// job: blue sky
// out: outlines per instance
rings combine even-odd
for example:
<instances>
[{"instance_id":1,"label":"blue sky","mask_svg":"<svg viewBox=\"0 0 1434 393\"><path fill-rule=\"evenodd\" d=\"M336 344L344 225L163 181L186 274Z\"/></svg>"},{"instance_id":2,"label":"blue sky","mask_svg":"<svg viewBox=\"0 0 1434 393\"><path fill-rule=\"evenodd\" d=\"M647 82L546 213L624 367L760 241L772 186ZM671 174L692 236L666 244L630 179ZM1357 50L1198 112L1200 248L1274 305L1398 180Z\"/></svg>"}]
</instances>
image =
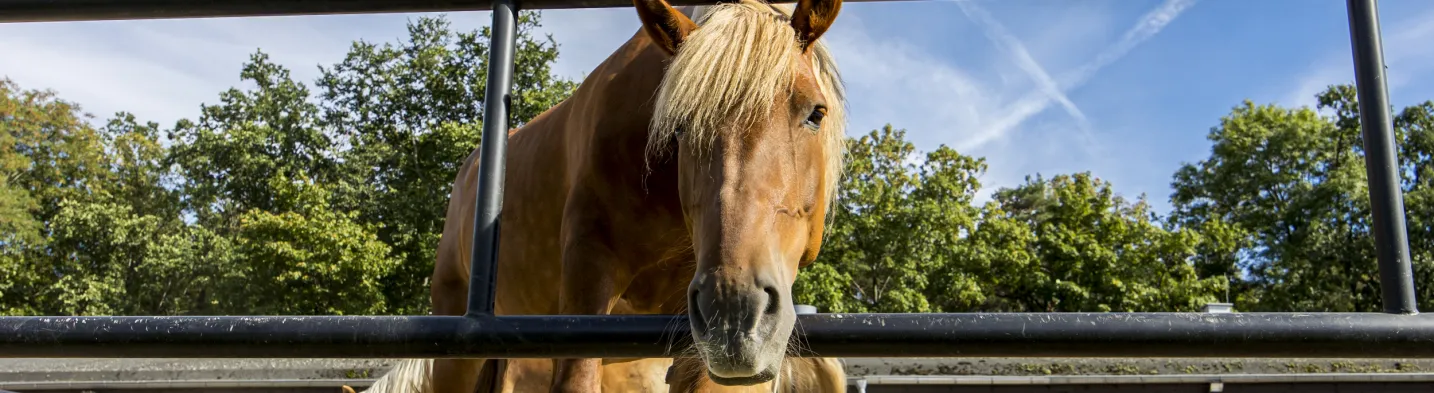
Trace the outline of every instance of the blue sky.
<instances>
[{"instance_id":1,"label":"blue sky","mask_svg":"<svg viewBox=\"0 0 1434 393\"><path fill-rule=\"evenodd\" d=\"M1208 155L1207 132L1241 100L1289 105L1313 105L1313 95L1329 84L1353 82L1344 2L1303 0L1056 0L940 1L848 3L827 37L842 67L851 98L851 134L863 133L888 123L905 130L922 151L944 144L989 160L983 197L996 188L1020 184L1026 175L1087 171L1113 182L1121 194L1132 198L1144 192L1161 213L1167 211L1171 174L1184 162L1194 162ZM0 24L0 72L27 88L51 88L103 119L122 109L168 126L181 117L196 117L200 103L216 103L219 92L237 84L241 64L258 48L308 83L318 75L317 66L338 62L355 39L389 43L405 37L405 23L419 14L362 15L15 24ZM1380 2L1392 100L1397 108L1434 97L1434 2L1423 0L1385 0ZM575 78L582 76L640 27L631 8L545 11L544 24L562 46L557 72ZM456 27L467 30L489 23L487 12L446 13Z\"/></svg>"}]
</instances>

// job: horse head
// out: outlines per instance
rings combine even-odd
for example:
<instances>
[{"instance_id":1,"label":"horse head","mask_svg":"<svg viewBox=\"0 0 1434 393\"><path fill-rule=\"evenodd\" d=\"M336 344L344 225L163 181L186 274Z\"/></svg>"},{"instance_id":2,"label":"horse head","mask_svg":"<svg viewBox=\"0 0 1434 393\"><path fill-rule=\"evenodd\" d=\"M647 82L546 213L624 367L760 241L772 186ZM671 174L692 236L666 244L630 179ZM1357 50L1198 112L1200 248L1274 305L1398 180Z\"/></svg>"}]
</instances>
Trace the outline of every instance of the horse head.
<instances>
[{"instance_id":1,"label":"horse head","mask_svg":"<svg viewBox=\"0 0 1434 393\"><path fill-rule=\"evenodd\" d=\"M821 38L838 14L841 0L802 0L792 9L750 0L719 4L696 17L695 22L663 0L633 0L647 35L670 56L655 101L648 142L649 156L671 153L676 163L682 211L691 236L697 267L688 289L688 312L694 346L711 379L723 385L750 385L771 381L781 369L796 320L791 290L799 268L811 264L817 257L841 172L845 138L845 106L840 77Z\"/></svg>"}]
</instances>

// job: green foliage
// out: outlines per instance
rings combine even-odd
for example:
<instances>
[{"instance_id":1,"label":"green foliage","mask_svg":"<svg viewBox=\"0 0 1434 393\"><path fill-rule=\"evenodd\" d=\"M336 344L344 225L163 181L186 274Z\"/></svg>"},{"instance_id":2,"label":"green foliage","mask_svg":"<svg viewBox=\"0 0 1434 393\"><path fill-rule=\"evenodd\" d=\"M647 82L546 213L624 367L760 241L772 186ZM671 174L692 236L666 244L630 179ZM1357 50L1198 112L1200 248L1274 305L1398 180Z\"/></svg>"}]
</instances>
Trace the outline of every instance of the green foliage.
<instances>
[{"instance_id":1,"label":"green foliage","mask_svg":"<svg viewBox=\"0 0 1434 393\"><path fill-rule=\"evenodd\" d=\"M377 239L373 226L356 223L357 212L342 213L331 210L328 191L306 179L294 181L278 175L267 183L277 194L278 212L252 209L239 216L238 235L234 250L238 260L244 261L229 272L231 287L227 289L222 308L234 312L285 315L365 315L382 313L388 309L378 284L379 279L392 272L400 261L389 256L389 247Z\"/></svg>"},{"instance_id":2,"label":"green foliage","mask_svg":"<svg viewBox=\"0 0 1434 393\"><path fill-rule=\"evenodd\" d=\"M196 120L181 120L168 130L119 112L99 131L91 127L76 105L56 99L51 91L25 91L4 79L0 139L0 273L0 313L18 315L92 314L421 314L427 311L426 277L430 274L453 178L463 160L480 142L489 30L455 33L442 18L422 18L409 25L409 39L396 45L356 42L344 60L323 70L313 91L259 50L243 66L239 77L253 88L221 91L217 104L203 105ZM577 82L555 77L550 68L558 53L552 37L533 37L540 20L536 13L525 12L520 16L513 108L515 127L571 94Z\"/></svg>"},{"instance_id":3,"label":"green foliage","mask_svg":"<svg viewBox=\"0 0 1434 393\"><path fill-rule=\"evenodd\" d=\"M1183 167L1175 174L1172 221L1219 239L1219 246L1201 250L1201 273L1237 276L1246 269L1250 274L1239 282L1237 307L1246 311L1380 311L1378 272L1373 242L1363 146L1354 86L1337 84L1318 95L1318 108L1332 114L1324 118L1310 108L1290 109L1247 102L1231 111L1208 136L1213 145L1210 158ZM1395 121L1411 241L1417 277L1427 279L1434 275L1428 224L1432 212L1428 186L1434 105L1428 102L1401 110ZM1431 289L1420 287L1420 299L1427 299Z\"/></svg>"},{"instance_id":4,"label":"green foliage","mask_svg":"<svg viewBox=\"0 0 1434 393\"><path fill-rule=\"evenodd\" d=\"M396 45L355 42L343 62L321 69L322 77L318 80L323 118L335 135L350 147L336 153L342 162L339 180L314 177L321 184L335 184L334 202L339 210L358 212L357 222L378 226L377 236L402 263L379 283L392 308L388 312L411 314L426 313L429 301L427 283L436 257L436 247L444 224L449 190L462 162L480 144L486 86L489 28L476 32L453 32L445 19L422 18L409 25L409 39ZM550 37L541 41L532 35L541 22L537 13L524 12L519 16L510 125L515 128L570 95L577 83L553 76L550 65L558 56L557 45Z\"/></svg>"},{"instance_id":5,"label":"green foliage","mask_svg":"<svg viewBox=\"0 0 1434 393\"><path fill-rule=\"evenodd\" d=\"M971 236L979 253L971 257L992 273L986 299L978 308L990 310L1048 312L1081 311L1194 311L1204 304L1218 299L1215 295L1224 292L1225 281L1217 277L1203 279L1196 274L1192 258L1203 237L1191 231L1171 232L1159 225L1143 199L1132 204L1115 195L1109 183L1093 178L1088 172L1072 175L1060 175L1047 180L1038 178L1014 189L997 191L993 201L983 208L983 223Z\"/></svg>"},{"instance_id":6,"label":"green foliage","mask_svg":"<svg viewBox=\"0 0 1434 393\"><path fill-rule=\"evenodd\" d=\"M173 238L163 235L173 227L162 217L137 213L130 206L116 201L80 202L67 200L63 203L61 212L54 222L55 232L52 236L52 246L59 250L72 250L67 256L57 259L51 267L59 276L40 297L53 302L51 312L69 315L141 315L145 313L166 314L166 308L188 299L170 298L165 294L180 295L183 291L170 292L169 284L185 285L170 281L187 273L184 269L196 266L173 266L173 261L162 257L167 248L178 244L164 242Z\"/></svg>"},{"instance_id":7,"label":"green foliage","mask_svg":"<svg viewBox=\"0 0 1434 393\"><path fill-rule=\"evenodd\" d=\"M943 156L944 150L931 155L945 160L933 160L918 170L908 162L916 148L904 139L904 130L895 130L890 125L847 143L851 158L847 163L833 226L829 230L818 262L800 273L796 291L797 301L816 305L827 312L926 312L934 309L923 293L927 288L930 271L942 263L942 236L960 228L952 226L929 231L950 224L968 223L974 214L962 198L969 200L970 191L974 191L974 176L985 167L982 162L955 155ZM957 209L945 212L942 205L956 205Z\"/></svg>"},{"instance_id":8,"label":"green foliage","mask_svg":"<svg viewBox=\"0 0 1434 393\"><path fill-rule=\"evenodd\" d=\"M1132 204L1115 195L1110 185L1085 173L1030 180L1017 188L997 190L992 200L979 209L972 204L980 187L978 177L985 171L985 160L964 156L944 146L926 154L918 166L911 163L915 149L900 131L888 126L850 142L851 156L836 219L818 263L800 274L796 299L833 312L1029 311L1191 311L1214 299L1225 290L1226 281L1219 277L1203 277L1196 275L1196 250L1212 242L1194 231L1169 231L1159 224L1143 201Z\"/></svg>"},{"instance_id":9,"label":"green foliage","mask_svg":"<svg viewBox=\"0 0 1434 393\"><path fill-rule=\"evenodd\" d=\"M104 177L108 174L104 162L101 135L85 121L77 105L58 99L52 91L22 90L7 78L0 81L0 129L6 135L0 163L5 171L4 181L10 189L19 188L25 191L10 191L18 196L4 203L12 209L33 210L33 218L42 223L50 220L59 212L61 200L86 196L104 184ZM25 198L31 202L19 202Z\"/></svg>"},{"instance_id":10,"label":"green foliage","mask_svg":"<svg viewBox=\"0 0 1434 393\"><path fill-rule=\"evenodd\" d=\"M239 74L250 89L229 88L195 117L165 128L121 111L97 128L75 103L0 80L0 315L357 314L424 314L428 307L428 286L452 181L464 160L481 142L489 31L454 32L443 18L421 18L410 24L407 39L394 43L355 42L341 62L322 67L312 90L261 51L256 51ZM986 161L943 146L922 153L891 125L848 140L850 159L820 257L799 275L795 299L830 312L1095 311L1190 311L1231 296L1244 311L1377 311L1380 286L1372 239L1358 111L1353 86L1340 85L1319 94L1319 110L1242 103L1209 133L1211 155L1174 173L1171 215L1158 218L1142 196L1132 201L1116 194L1111 184L1087 172L1028 177L1023 185L995 190L978 204ZM1434 278L1434 101L1399 110L1395 123L1416 278L1423 283ZM510 123L519 126L571 94L578 83L552 75L558 47L552 37L535 37L539 14L520 15ZM1419 296L1430 308L1434 290L1420 286Z\"/></svg>"},{"instance_id":11,"label":"green foliage","mask_svg":"<svg viewBox=\"0 0 1434 393\"><path fill-rule=\"evenodd\" d=\"M17 315L38 313L55 307L53 298L48 299L36 295L49 291L56 278L45 270L62 257L66 250L50 247L54 224L66 200L84 198L100 193L107 173L103 160L101 135L85 122L77 105L57 98L53 91L24 90L7 78L0 80L0 234L0 290L0 314Z\"/></svg>"},{"instance_id":12,"label":"green foliage","mask_svg":"<svg viewBox=\"0 0 1434 393\"><path fill-rule=\"evenodd\" d=\"M256 90L248 92L232 88L220 94L220 105L202 105L199 121L180 120L169 136L175 143L167 161L178 169L185 197L184 208L195 215L201 224L223 234L231 234L238 216L251 209L274 210L278 199L277 191L269 185L268 179L277 176L292 178L304 176L323 182L334 181L338 163L334 157L335 142L320 126L318 107L310 102L310 94L304 85L291 79L288 70L270 62L266 54L258 51L243 68L241 78L258 86Z\"/></svg>"}]
</instances>

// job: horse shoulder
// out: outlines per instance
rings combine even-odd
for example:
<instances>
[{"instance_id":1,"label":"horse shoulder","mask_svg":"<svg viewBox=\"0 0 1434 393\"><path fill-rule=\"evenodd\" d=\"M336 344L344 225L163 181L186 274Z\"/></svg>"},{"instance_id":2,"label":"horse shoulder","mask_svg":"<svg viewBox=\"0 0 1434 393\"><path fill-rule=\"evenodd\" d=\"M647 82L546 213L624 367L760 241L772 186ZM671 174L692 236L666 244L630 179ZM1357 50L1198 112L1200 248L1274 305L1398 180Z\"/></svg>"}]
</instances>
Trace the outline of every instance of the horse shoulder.
<instances>
[{"instance_id":1,"label":"horse shoulder","mask_svg":"<svg viewBox=\"0 0 1434 393\"><path fill-rule=\"evenodd\" d=\"M445 217L444 227L436 251L436 259L430 280L432 313L439 315L460 315L466 312L466 304L469 275L469 251L471 247L472 219L475 206L479 150L475 148L464 161L455 177L450 193L450 200Z\"/></svg>"}]
</instances>

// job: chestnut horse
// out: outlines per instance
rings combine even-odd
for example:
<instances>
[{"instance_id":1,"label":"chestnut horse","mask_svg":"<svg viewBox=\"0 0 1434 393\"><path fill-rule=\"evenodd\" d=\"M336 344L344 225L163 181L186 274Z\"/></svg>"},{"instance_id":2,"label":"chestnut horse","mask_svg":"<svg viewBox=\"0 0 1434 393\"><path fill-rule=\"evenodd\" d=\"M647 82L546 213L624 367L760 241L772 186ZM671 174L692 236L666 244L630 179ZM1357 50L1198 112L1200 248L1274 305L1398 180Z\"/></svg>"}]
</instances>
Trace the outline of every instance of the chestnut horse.
<instances>
[{"instance_id":1,"label":"chestnut horse","mask_svg":"<svg viewBox=\"0 0 1434 393\"><path fill-rule=\"evenodd\" d=\"M629 361L606 359L603 366L602 392L662 393L672 392L695 393L759 393L772 392L792 393L815 392L837 393L846 392L846 377L843 364L836 358L807 358L794 357L786 359L780 376L772 381L750 386L726 386L715 384L701 368L701 362L657 358L639 359ZM551 361L542 359L503 359L506 372L498 390L516 392L543 392L551 389ZM625 304L621 302L614 308L614 313L625 310Z\"/></svg>"},{"instance_id":2,"label":"chestnut horse","mask_svg":"<svg viewBox=\"0 0 1434 393\"><path fill-rule=\"evenodd\" d=\"M659 393L672 392L695 393L807 393L811 392L830 393L841 393L846 391L846 375L840 360L832 358L805 358L794 357L785 359L781 376L771 381L749 386L725 386L716 384L707 375L700 362L675 362L671 359L653 358L603 365L603 392ZM503 385L504 390L518 392L542 392L550 389L551 362L538 359L514 359L507 361L510 374Z\"/></svg>"},{"instance_id":3,"label":"chestnut horse","mask_svg":"<svg viewBox=\"0 0 1434 393\"><path fill-rule=\"evenodd\" d=\"M691 355L675 359L679 369L701 370L714 386L752 386L771 382L781 375L795 321L791 290L798 269L816 260L840 179L845 151L845 104L842 82L822 37L838 15L842 0L799 0L795 7L779 7L756 0L723 3L707 8L694 20L662 0L632 0L643 27L599 65L569 97L509 134L495 293L495 314L508 315L688 314L691 333ZM464 315L466 307L479 149L473 150L456 177L432 279L431 299L434 315ZM472 393L485 370L483 359L408 360L380 379L380 386L426 386L439 393ZM603 384L603 359L554 359L551 382L554 392L598 392ZM484 380L503 380L487 373Z\"/></svg>"},{"instance_id":4,"label":"chestnut horse","mask_svg":"<svg viewBox=\"0 0 1434 393\"><path fill-rule=\"evenodd\" d=\"M602 392L661 393L675 392L692 393L805 393L809 392L844 393L847 387L843 366L837 358L800 358L787 358L781 378L751 386L725 386L716 384L706 375L699 362L677 362L664 358L650 358L603 365ZM551 390L551 361L542 359L507 359L504 379L495 390L514 392L541 392ZM376 384L366 392L408 391L413 392L429 391L425 386L411 386L402 389ZM355 393L352 389L345 386L345 393ZM405 365L430 364L410 362ZM394 380L385 379L386 384ZM481 391L490 390L485 386Z\"/></svg>"}]
</instances>

